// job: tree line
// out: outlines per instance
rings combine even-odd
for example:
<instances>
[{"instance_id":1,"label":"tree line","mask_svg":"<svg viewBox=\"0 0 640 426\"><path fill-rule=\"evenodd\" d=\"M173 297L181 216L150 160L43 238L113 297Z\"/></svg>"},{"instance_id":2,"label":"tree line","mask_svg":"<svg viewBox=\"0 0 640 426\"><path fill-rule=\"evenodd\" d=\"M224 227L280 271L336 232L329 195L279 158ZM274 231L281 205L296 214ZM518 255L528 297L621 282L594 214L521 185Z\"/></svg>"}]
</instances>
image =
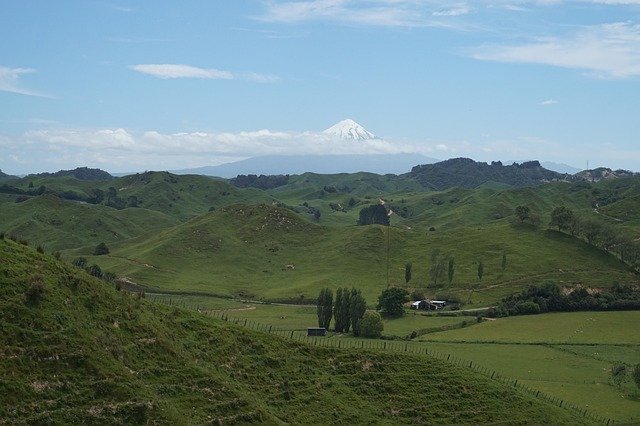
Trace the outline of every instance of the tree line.
<instances>
[{"instance_id":1,"label":"tree line","mask_svg":"<svg viewBox=\"0 0 640 426\"><path fill-rule=\"evenodd\" d=\"M549 312L580 311L635 310L640 309L640 289L636 286L616 283L609 289L590 290L583 287L577 287L570 289L563 288L551 280L541 285L531 285L518 294L507 296L495 307L489 310L488 315L494 317L534 314Z\"/></svg>"},{"instance_id":2,"label":"tree line","mask_svg":"<svg viewBox=\"0 0 640 426\"><path fill-rule=\"evenodd\" d=\"M334 299L332 290L329 288L323 288L320 292L317 301L317 308L318 326L329 330L332 318L334 322L334 331L341 333L347 333L351 330L354 336L373 337L379 337L382 331L382 322L378 313L366 311L366 302L360 290L354 288L350 289L346 288L337 288Z\"/></svg>"}]
</instances>

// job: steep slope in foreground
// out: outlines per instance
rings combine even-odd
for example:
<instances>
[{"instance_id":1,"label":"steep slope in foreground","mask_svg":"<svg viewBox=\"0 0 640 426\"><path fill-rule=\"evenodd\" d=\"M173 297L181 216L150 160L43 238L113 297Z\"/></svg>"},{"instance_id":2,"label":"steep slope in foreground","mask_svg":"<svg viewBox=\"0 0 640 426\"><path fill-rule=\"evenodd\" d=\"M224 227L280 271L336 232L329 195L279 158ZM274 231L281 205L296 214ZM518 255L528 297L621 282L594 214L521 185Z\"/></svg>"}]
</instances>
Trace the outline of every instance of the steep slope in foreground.
<instances>
[{"instance_id":1,"label":"steep slope in foreground","mask_svg":"<svg viewBox=\"0 0 640 426\"><path fill-rule=\"evenodd\" d=\"M540 424L558 423L577 424L581 419L562 409L539 401L501 384L431 358L350 350L317 348L246 330L193 313L156 305L114 289L46 255L9 241L0 241L0 423L143 423L154 422L183 424L260 422L265 423L397 423L404 422Z\"/></svg>"}]
</instances>

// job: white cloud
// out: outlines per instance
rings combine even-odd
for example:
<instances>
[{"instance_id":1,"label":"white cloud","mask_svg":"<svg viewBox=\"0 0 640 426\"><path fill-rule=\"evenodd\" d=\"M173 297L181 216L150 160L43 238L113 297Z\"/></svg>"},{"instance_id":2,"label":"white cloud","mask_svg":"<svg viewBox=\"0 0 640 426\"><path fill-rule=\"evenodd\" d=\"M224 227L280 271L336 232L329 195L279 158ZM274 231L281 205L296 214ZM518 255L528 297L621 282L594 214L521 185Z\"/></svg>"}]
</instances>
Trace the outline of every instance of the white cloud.
<instances>
[{"instance_id":1,"label":"white cloud","mask_svg":"<svg viewBox=\"0 0 640 426\"><path fill-rule=\"evenodd\" d=\"M0 91L8 92L30 96L43 97L52 97L46 94L23 87L20 83L20 77L25 74L35 73L36 70L29 68L9 68L0 66Z\"/></svg>"},{"instance_id":2,"label":"white cloud","mask_svg":"<svg viewBox=\"0 0 640 426\"><path fill-rule=\"evenodd\" d=\"M547 37L538 39L532 42L518 45L486 45L472 50L471 57L481 60L516 63L534 63L574 69L583 69L596 76L607 78L624 78L640 76L640 25L627 22L616 23L584 27L575 33L562 37Z\"/></svg>"},{"instance_id":3,"label":"white cloud","mask_svg":"<svg viewBox=\"0 0 640 426\"><path fill-rule=\"evenodd\" d=\"M265 3L265 13L256 19L270 22L293 23L300 23L310 21L332 21L347 24L355 24L388 27L433 27L464 28L464 25L435 20L431 17L450 17L468 14L471 9L464 4L451 6L451 3L437 0L314 0L277 2L270 0Z\"/></svg>"},{"instance_id":4,"label":"white cloud","mask_svg":"<svg viewBox=\"0 0 640 426\"><path fill-rule=\"evenodd\" d=\"M471 10L468 6L464 5L460 5L449 9L439 10L432 13L433 16L448 17L460 16L470 14Z\"/></svg>"},{"instance_id":5,"label":"white cloud","mask_svg":"<svg viewBox=\"0 0 640 426\"><path fill-rule=\"evenodd\" d=\"M538 104L545 106L558 104L558 101L557 101L553 99L549 99L542 101Z\"/></svg>"},{"instance_id":6,"label":"white cloud","mask_svg":"<svg viewBox=\"0 0 640 426\"><path fill-rule=\"evenodd\" d=\"M239 79L252 81L260 83L268 83L275 82L280 79L276 76L256 73L252 72L242 73L233 73L228 71L211 68L207 69L181 64L139 64L130 66L132 70L159 78L164 79L192 78L205 79L222 79L226 80Z\"/></svg>"},{"instance_id":7,"label":"white cloud","mask_svg":"<svg viewBox=\"0 0 640 426\"><path fill-rule=\"evenodd\" d=\"M187 65L177 64L141 64L130 66L130 68L141 73L164 79L183 78L219 79L232 79L233 75L231 72L214 69L207 69L195 67Z\"/></svg>"}]
</instances>

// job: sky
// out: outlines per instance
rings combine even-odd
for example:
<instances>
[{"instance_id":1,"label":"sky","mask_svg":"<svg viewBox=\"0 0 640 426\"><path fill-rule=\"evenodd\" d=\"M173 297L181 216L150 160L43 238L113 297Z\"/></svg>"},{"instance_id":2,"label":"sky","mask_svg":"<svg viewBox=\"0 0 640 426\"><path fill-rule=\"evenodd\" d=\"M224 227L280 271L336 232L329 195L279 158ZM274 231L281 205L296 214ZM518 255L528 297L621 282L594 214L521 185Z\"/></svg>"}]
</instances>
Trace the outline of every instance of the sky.
<instances>
[{"instance_id":1,"label":"sky","mask_svg":"<svg viewBox=\"0 0 640 426\"><path fill-rule=\"evenodd\" d=\"M414 153L436 158L469 157L479 161L535 159L569 164L581 168L602 166L640 171L640 0L508 0L466 1L418 0L321 0L287 1L264 0L134 1L121 0L11 1L0 2L0 170L13 175L89 166L113 172L178 169L214 165L265 154L377 154ZM352 118L382 139L366 142L328 140L321 132L344 118Z\"/></svg>"}]
</instances>

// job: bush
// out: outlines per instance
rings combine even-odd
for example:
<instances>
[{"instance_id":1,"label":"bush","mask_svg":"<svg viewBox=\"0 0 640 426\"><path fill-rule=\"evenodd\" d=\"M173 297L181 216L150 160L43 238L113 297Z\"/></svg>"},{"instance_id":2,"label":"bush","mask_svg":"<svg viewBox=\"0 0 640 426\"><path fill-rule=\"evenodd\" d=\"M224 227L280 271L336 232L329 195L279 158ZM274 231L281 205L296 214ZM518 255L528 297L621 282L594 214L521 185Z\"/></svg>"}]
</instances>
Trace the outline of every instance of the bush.
<instances>
[{"instance_id":1,"label":"bush","mask_svg":"<svg viewBox=\"0 0 640 426\"><path fill-rule=\"evenodd\" d=\"M38 253L39 253L43 254L44 252L44 248L43 246L39 244L36 249Z\"/></svg>"},{"instance_id":2,"label":"bush","mask_svg":"<svg viewBox=\"0 0 640 426\"><path fill-rule=\"evenodd\" d=\"M364 315L360 322L360 334L362 337L373 338L377 338L381 336L383 328L382 318L379 313L371 311L367 311Z\"/></svg>"},{"instance_id":3,"label":"bush","mask_svg":"<svg viewBox=\"0 0 640 426\"><path fill-rule=\"evenodd\" d=\"M87 265L87 259L83 257L78 257L73 260L72 263L76 267L84 269Z\"/></svg>"},{"instance_id":4,"label":"bush","mask_svg":"<svg viewBox=\"0 0 640 426\"><path fill-rule=\"evenodd\" d=\"M24 294L26 303L33 305L39 303L42 299L46 291L45 287L42 281L42 276L36 276L31 279L31 283L27 290L26 290Z\"/></svg>"},{"instance_id":5,"label":"bush","mask_svg":"<svg viewBox=\"0 0 640 426\"><path fill-rule=\"evenodd\" d=\"M109 253L110 252L108 247L107 246L104 242L99 243L94 250L93 254L96 255L105 255Z\"/></svg>"},{"instance_id":6,"label":"bush","mask_svg":"<svg viewBox=\"0 0 640 426\"><path fill-rule=\"evenodd\" d=\"M94 264L87 268L87 272L91 275L98 278L102 278L103 274L102 270L101 269L98 264Z\"/></svg>"}]
</instances>

